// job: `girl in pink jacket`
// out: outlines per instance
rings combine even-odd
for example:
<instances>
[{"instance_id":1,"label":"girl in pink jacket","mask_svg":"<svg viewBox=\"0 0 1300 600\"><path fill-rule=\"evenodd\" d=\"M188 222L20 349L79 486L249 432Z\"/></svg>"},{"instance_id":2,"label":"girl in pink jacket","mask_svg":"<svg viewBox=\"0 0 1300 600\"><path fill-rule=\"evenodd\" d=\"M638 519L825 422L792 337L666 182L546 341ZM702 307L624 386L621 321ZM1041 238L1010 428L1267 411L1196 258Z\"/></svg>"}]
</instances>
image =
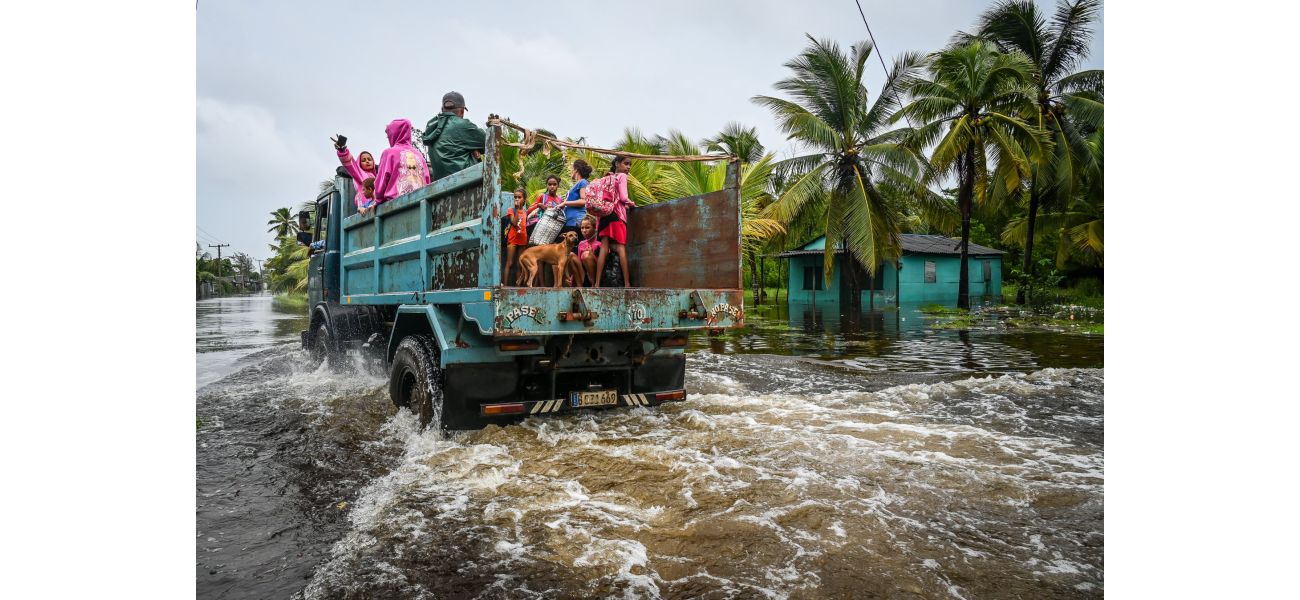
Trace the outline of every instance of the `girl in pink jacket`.
<instances>
[{"instance_id":1,"label":"girl in pink jacket","mask_svg":"<svg viewBox=\"0 0 1300 600\"><path fill-rule=\"evenodd\" d=\"M384 129L391 146L381 154L375 185L375 200L378 205L415 190L430 183L429 170L423 155L411 143L412 124L407 119L395 119Z\"/></svg>"},{"instance_id":2,"label":"girl in pink jacket","mask_svg":"<svg viewBox=\"0 0 1300 600\"><path fill-rule=\"evenodd\" d=\"M361 151L355 162L346 145L347 138L341 134L338 134L332 139L340 162L353 181L356 192L354 198L355 205L359 211L368 203L372 201L364 196L363 184L366 179L376 177L377 170L373 156L369 151Z\"/></svg>"}]
</instances>

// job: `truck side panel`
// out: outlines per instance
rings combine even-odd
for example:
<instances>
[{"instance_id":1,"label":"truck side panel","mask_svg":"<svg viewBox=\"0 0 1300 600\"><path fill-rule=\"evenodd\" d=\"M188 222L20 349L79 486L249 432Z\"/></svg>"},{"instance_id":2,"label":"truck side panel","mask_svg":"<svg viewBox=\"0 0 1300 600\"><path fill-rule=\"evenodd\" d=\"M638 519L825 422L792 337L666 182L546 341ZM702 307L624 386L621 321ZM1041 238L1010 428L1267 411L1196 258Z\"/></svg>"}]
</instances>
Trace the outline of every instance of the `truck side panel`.
<instances>
[{"instance_id":1,"label":"truck side panel","mask_svg":"<svg viewBox=\"0 0 1300 600\"><path fill-rule=\"evenodd\" d=\"M640 288L715 288L742 289L739 236L740 222L739 194L726 189L713 192L635 208L629 217L627 252L629 256L631 281Z\"/></svg>"},{"instance_id":2,"label":"truck side panel","mask_svg":"<svg viewBox=\"0 0 1300 600\"><path fill-rule=\"evenodd\" d=\"M343 221L342 288L343 302L351 304L397 304L423 302L424 292L491 286L499 279L498 219L503 201L497 187L494 161L485 161L380 206L374 217L350 216Z\"/></svg>"}]
</instances>

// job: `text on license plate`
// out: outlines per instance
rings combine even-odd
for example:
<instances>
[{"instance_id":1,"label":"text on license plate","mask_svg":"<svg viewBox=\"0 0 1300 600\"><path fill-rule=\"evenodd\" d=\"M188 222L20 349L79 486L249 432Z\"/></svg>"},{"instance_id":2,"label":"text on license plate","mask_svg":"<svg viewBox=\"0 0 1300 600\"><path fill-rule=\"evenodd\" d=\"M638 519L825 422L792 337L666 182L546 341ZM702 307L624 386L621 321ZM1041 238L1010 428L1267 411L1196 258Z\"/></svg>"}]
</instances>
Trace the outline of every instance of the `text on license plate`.
<instances>
[{"instance_id":1,"label":"text on license plate","mask_svg":"<svg viewBox=\"0 0 1300 600\"><path fill-rule=\"evenodd\" d=\"M617 404L617 390L602 390L600 391L580 391L571 392L571 407L584 407L610 405Z\"/></svg>"}]
</instances>

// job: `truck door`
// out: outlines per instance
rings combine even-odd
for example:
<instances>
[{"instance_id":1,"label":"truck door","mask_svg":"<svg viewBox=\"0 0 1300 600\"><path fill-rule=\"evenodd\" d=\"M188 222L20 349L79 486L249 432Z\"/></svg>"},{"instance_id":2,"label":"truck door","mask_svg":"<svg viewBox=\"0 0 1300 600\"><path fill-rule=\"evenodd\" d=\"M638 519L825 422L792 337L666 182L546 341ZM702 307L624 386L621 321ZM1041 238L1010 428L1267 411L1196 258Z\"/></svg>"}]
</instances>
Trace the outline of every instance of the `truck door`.
<instances>
[{"instance_id":1,"label":"truck door","mask_svg":"<svg viewBox=\"0 0 1300 600\"><path fill-rule=\"evenodd\" d=\"M329 209L330 203L327 197L316 202L315 218L312 233L312 240L319 249L311 251L308 266L308 294L310 306L314 306L324 300L325 270L327 251L324 244L318 243L327 239L328 231Z\"/></svg>"}]
</instances>

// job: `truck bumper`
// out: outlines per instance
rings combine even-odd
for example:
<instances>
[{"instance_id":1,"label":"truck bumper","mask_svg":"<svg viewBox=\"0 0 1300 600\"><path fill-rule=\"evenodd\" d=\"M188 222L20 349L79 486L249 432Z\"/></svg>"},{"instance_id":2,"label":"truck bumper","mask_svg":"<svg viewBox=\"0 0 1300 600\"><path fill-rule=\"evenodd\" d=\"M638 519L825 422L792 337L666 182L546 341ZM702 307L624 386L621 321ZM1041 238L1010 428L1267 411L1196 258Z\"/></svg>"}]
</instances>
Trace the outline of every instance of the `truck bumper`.
<instances>
[{"instance_id":1,"label":"truck bumper","mask_svg":"<svg viewBox=\"0 0 1300 600\"><path fill-rule=\"evenodd\" d=\"M488 418L502 416L551 414L590 409L603 409L619 407L648 407L655 406L668 402L681 402L686 400L685 389L668 391L619 395L617 404L582 407L574 406L569 398L511 403L485 404L480 406L480 417Z\"/></svg>"},{"instance_id":2,"label":"truck bumper","mask_svg":"<svg viewBox=\"0 0 1300 600\"><path fill-rule=\"evenodd\" d=\"M644 407L685 400L685 355L676 353L669 355L658 355L644 360L642 364L605 367L569 368L530 374L520 372L519 363L496 363L449 366L444 372L442 423L449 429L476 429L492 423L500 424L534 415L570 412L587 408ZM616 393L616 400L608 404L578 407L571 401L574 392L603 391Z\"/></svg>"}]
</instances>

